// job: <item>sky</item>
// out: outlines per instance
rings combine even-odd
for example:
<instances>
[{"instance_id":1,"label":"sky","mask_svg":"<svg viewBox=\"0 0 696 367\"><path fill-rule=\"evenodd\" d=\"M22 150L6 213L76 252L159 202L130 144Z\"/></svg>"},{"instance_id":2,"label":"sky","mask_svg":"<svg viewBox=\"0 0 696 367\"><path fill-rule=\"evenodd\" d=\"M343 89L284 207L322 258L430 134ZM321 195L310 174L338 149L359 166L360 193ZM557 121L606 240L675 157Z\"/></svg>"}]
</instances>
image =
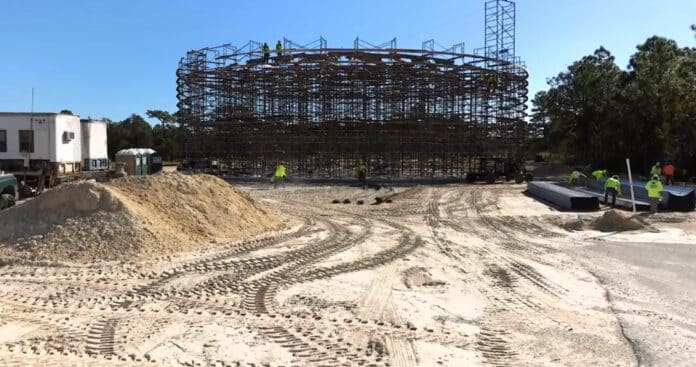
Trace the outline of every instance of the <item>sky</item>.
<instances>
[{"instance_id":1,"label":"sky","mask_svg":"<svg viewBox=\"0 0 696 367\"><path fill-rule=\"evenodd\" d=\"M131 0L106 0L96 1L0 0L0 111L29 111L31 107L31 89L35 88L34 111L51 112L69 109L82 117L124 119L133 113L144 114L149 109L176 111L176 70L179 59L189 50L226 43L241 46L249 40L266 41L272 45L286 37L302 45L324 36L330 47L351 47L356 36L374 44L382 43L396 37L400 48L421 48L422 41L433 39L446 47L465 41L467 53L484 45L484 0L395 0L379 1L371 0L237 1ZM625 68L636 46L654 34L677 40L680 46L696 47L696 41L689 25L696 23L696 0L517 0L517 54L525 61L530 73L530 98L538 91L546 88L546 80L562 71L573 62L603 46L614 54L619 65Z\"/></svg>"}]
</instances>

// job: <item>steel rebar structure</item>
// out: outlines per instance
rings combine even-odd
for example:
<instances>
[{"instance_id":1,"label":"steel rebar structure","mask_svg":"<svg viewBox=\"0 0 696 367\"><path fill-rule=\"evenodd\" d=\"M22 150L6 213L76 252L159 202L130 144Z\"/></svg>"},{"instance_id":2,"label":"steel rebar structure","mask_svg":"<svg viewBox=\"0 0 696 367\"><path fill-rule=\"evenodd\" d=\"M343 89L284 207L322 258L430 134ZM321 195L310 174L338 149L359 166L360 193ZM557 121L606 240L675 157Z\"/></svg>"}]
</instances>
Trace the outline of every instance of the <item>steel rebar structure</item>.
<instances>
[{"instance_id":1,"label":"steel rebar structure","mask_svg":"<svg viewBox=\"0 0 696 367\"><path fill-rule=\"evenodd\" d=\"M526 131L527 71L514 57L488 55L479 56L464 53L463 43L442 51L435 50L435 41L425 41L422 49L397 49L396 38L382 45L374 45L357 38L350 49L327 48L325 39L321 39L303 46L286 39L284 45L293 47L272 55L268 64L264 63L260 43L250 42L239 48L228 45L191 51L181 60L177 71L179 120L187 130L187 150L190 157L213 157L227 162L237 173L259 175L268 174L279 160L285 160L290 174L298 176L331 177L352 176L355 165L361 160L368 165L370 174L394 177L463 177L466 173L479 170L479 158L516 159Z\"/></svg>"}]
</instances>

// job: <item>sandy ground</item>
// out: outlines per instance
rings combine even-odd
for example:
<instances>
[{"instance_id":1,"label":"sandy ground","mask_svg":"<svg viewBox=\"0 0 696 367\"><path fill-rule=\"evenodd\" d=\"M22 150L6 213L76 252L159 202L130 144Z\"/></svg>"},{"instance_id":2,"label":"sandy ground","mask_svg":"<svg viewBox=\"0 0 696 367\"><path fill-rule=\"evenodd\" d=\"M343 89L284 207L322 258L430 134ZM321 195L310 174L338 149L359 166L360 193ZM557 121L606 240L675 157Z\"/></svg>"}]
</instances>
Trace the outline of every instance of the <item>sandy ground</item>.
<instances>
[{"instance_id":1,"label":"sandy ground","mask_svg":"<svg viewBox=\"0 0 696 367\"><path fill-rule=\"evenodd\" d=\"M286 218L295 218L291 228L244 241L139 264L110 264L67 267L0 266L0 365L7 366L181 366L649 366L693 366L696 350L695 292L696 228L694 215L663 215L653 218L651 231L623 233L567 232L556 224L577 218L576 214L560 213L522 194L525 186L509 185L479 186L473 185L397 188L400 193L391 203L377 206L354 204L369 193L351 187L290 185L276 190L249 184L245 189ZM348 198L352 204L331 204L332 200Z\"/></svg>"}]
</instances>

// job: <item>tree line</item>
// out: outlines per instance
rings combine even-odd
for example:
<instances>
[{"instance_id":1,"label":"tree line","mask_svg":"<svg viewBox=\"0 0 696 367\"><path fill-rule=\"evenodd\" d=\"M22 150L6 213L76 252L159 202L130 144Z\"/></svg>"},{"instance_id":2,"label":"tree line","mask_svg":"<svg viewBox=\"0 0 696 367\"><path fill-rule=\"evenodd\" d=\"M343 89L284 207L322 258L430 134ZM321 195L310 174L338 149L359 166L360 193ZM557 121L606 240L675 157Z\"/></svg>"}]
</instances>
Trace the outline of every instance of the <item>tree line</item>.
<instances>
[{"instance_id":1,"label":"tree line","mask_svg":"<svg viewBox=\"0 0 696 367\"><path fill-rule=\"evenodd\" d=\"M537 129L540 147L553 152L568 164L585 165L620 170L625 169L625 158L631 158L636 171L645 173L655 161L672 161L682 175L696 175L696 48L681 47L673 40L655 36L638 45L625 70L619 67L610 51L603 47L575 62L562 72L548 81L550 89L538 93L533 100L532 120L530 126Z\"/></svg>"},{"instance_id":2,"label":"tree line","mask_svg":"<svg viewBox=\"0 0 696 367\"><path fill-rule=\"evenodd\" d=\"M158 110L148 110L145 116L156 119L160 122L153 127L140 115L134 114L123 120L118 122L114 122L108 119L103 119L108 122L107 135L109 157L113 159L116 152L122 149L131 148L151 148L160 153L165 161L173 161L184 157L183 144L184 137L182 128L176 122L176 113L172 114L166 111Z\"/></svg>"}]
</instances>

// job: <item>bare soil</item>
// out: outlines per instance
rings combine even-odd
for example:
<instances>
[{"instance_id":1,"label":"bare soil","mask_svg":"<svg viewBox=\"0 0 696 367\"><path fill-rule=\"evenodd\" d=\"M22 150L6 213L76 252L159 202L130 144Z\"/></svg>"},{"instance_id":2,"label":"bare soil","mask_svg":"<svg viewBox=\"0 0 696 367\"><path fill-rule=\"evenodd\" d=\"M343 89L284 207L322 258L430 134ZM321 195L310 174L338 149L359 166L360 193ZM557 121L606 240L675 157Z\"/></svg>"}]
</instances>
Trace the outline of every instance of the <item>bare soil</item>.
<instances>
[{"instance_id":1,"label":"bare soil","mask_svg":"<svg viewBox=\"0 0 696 367\"><path fill-rule=\"evenodd\" d=\"M105 184L93 182L81 182L63 185L23 204L0 213L0 248L5 258L19 261L66 262L132 261L155 256L166 256L181 251L225 241L232 241L282 227L279 218L244 192L238 190L219 178L207 175L185 175L172 173L152 176L140 176L117 179Z\"/></svg>"},{"instance_id":2,"label":"bare soil","mask_svg":"<svg viewBox=\"0 0 696 367\"><path fill-rule=\"evenodd\" d=\"M679 284L689 292L660 292L661 287L650 279L675 279L661 273L681 260L676 256L660 261L660 251L650 251L650 265L641 256L626 258L617 255L638 243L681 243L680 251L693 252L696 247L692 214L674 218L661 215L645 219L657 230L608 233L591 230L565 231L559 224L574 220L594 220L602 214L560 213L523 195L524 185L462 185L395 188L399 193L392 202L380 205L354 204L371 193L353 187L293 185L274 190L265 185L245 185L252 198L274 211L289 226L239 239L170 253L164 258L125 263L101 263L59 266L7 265L0 267L0 364L8 366L143 366L626 366L690 366L696 345L696 318L686 307L696 285L686 279ZM631 285L629 293L621 281L637 265L653 269L645 280ZM661 323L649 333L638 332L658 319ZM648 293L660 302L637 302ZM680 302L678 307L668 307L672 298ZM229 217L221 216L218 223L229 223ZM331 203L349 198L352 204ZM611 258L602 254L611 249Z\"/></svg>"}]
</instances>

